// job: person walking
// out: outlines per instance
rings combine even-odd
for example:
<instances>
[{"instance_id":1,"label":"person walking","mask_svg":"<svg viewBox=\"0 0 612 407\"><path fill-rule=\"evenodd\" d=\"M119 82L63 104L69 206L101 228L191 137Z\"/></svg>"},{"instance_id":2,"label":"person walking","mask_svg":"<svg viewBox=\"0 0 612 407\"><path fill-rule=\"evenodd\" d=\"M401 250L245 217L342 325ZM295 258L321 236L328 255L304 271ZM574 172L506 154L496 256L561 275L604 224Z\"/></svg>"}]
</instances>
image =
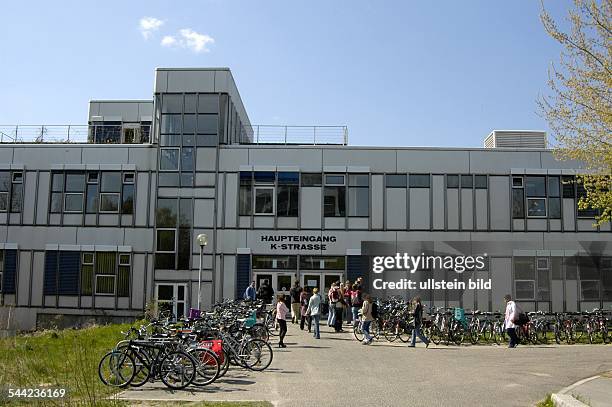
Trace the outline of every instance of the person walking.
<instances>
[{"instance_id":1,"label":"person walking","mask_svg":"<svg viewBox=\"0 0 612 407\"><path fill-rule=\"evenodd\" d=\"M353 328L359 324L359 312L363 304L362 296L362 292L360 288L356 282L352 287L351 292L351 308L352 314Z\"/></svg>"},{"instance_id":2,"label":"person walking","mask_svg":"<svg viewBox=\"0 0 612 407\"><path fill-rule=\"evenodd\" d=\"M373 341L373 337L370 333L369 329L371 324L374 319L372 315L372 299L370 295L366 295L361 309L362 321L362 331L364 335L364 339L362 344L366 345L370 345Z\"/></svg>"},{"instance_id":3,"label":"person walking","mask_svg":"<svg viewBox=\"0 0 612 407\"><path fill-rule=\"evenodd\" d=\"M261 299L265 302L264 303L268 304L272 303L272 299L274 294L274 290L271 288L267 279L265 279L262 283L257 291L257 299Z\"/></svg>"},{"instance_id":4,"label":"person walking","mask_svg":"<svg viewBox=\"0 0 612 407\"><path fill-rule=\"evenodd\" d=\"M319 293L318 287L313 289L313 295L310 297L306 313L311 317L312 324L314 325L314 335L313 335L315 339L320 339L320 329L319 325L320 317L321 305L322 299Z\"/></svg>"},{"instance_id":5,"label":"person walking","mask_svg":"<svg viewBox=\"0 0 612 407\"><path fill-rule=\"evenodd\" d=\"M286 348L284 341L285 335L286 337L287 329L286 316L289 310L284 302L284 296L281 294L277 295L276 315L276 319L279 326L279 348Z\"/></svg>"},{"instance_id":6,"label":"person walking","mask_svg":"<svg viewBox=\"0 0 612 407\"><path fill-rule=\"evenodd\" d=\"M300 296L303 290L300 286L297 280L294 285L290 291L291 303L292 323L295 324L300 323L301 315L301 309Z\"/></svg>"},{"instance_id":7,"label":"person walking","mask_svg":"<svg viewBox=\"0 0 612 407\"><path fill-rule=\"evenodd\" d=\"M505 318L504 326L509 337L509 348L513 348L517 347L519 341L516 332L516 325L514 322L518 315L517 305L512 299L511 295L508 294L503 297L506 303Z\"/></svg>"},{"instance_id":8,"label":"person walking","mask_svg":"<svg viewBox=\"0 0 612 407\"><path fill-rule=\"evenodd\" d=\"M307 313L308 306L310 297L311 297L310 287L305 287L300 294L300 310L301 312L300 329L304 331L305 322L308 321L308 332L311 332L311 323L312 319Z\"/></svg>"},{"instance_id":9,"label":"person walking","mask_svg":"<svg viewBox=\"0 0 612 407\"><path fill-rule=\"evenodd\" d=\"M256 283L257 282L253 281L252 282L246 289L243 297L244 297L245 300L253 300L253 302L256 298Z\"/></svg>"},{"instance_id":10,"label":"person walking","mask_svg":"<svg viewBox=\"0 0 612 407\"><path fill-rule=\"evenodd\" d=\"M327 322L329 327L333 327L335 325L336 315L336 304L339 300L340 295L339 294L339 289L338 284L334 282L330 288L328 295L329 308L328 315L328 320Z\"/></svg>"},{"instance_id":11,"label":"person walking","mask_svg":"<svg viewBox=\"0 0 612 407\"><path fill-rule=\"evenodd\" d=\"M413 304L414 308L413 312L414 322L414 327L412 332L411 343L409 347L416 347L416 337L418 336L421 342L425 343L427 349L431 341L422 333L421 329L423 318L423 307L421 302L421 298L418 296L413 299Z\"/></svg>"}]
</instances>

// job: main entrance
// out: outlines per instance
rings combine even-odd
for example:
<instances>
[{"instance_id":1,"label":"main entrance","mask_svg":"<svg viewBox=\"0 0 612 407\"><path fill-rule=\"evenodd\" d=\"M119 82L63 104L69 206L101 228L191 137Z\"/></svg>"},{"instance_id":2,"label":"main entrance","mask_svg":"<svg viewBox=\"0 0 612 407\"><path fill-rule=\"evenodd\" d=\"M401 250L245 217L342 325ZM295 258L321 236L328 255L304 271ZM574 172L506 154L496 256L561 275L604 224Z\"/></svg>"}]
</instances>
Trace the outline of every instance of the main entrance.
<instances>
[{"instance_id":1,"label":"main entrance","mask_svg":"<svg viewBox=\"0 0 612 407\"><path fill-rule=\"evenodd\" d=\"M256 283L256 289L258 289L265 280L270 285L274 291L274 295L281 294L288 296L293 283L295 280L295 272L272 271L268 272L263 271L261 272L254 272L254 279Z\"/></svg>"},{"instance_id":2,"label":"main entrance","mask_svg":"<svg viewBox=\"0 0 612 407\"><path fill-rule=\"evenodd\" d=\"M312 289L316 287L320 291L324 298L333 283L337 281L342 281L343 273L339 272L320 272L304 271L301 275L300 283L302 287L308 287Z\"/></svg>"}]
</instances>

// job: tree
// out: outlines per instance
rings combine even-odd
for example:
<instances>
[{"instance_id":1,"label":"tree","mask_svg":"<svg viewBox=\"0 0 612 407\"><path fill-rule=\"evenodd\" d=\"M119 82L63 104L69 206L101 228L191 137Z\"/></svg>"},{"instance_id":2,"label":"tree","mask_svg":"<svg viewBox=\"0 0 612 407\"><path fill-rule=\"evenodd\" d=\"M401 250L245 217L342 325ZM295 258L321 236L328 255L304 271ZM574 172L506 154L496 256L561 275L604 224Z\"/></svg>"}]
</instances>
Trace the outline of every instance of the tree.
<instances>
[{"instance_id":1,"label":"tree","mask_svg":"<svg viewBox=\"0 0 612 407\"><path fill-rule=\"evenodd\" d=\"M574 0L574 8L569 11L569 30L565 31L561 30L542 5L541 20L547 33L563 46L560 58L560 70L553 64L549 72L549 83L551 95L542 97L538 100L539 110L547 120L557 142L555 154L559 159L583 161L586 166L584 173L578 175L576 181L584 187L586 195L581 196L578 205L579 209L595 209L600 213L596 217L596 225L612 221L612 32L612 0Z\"/></svg>"}]
</instances>

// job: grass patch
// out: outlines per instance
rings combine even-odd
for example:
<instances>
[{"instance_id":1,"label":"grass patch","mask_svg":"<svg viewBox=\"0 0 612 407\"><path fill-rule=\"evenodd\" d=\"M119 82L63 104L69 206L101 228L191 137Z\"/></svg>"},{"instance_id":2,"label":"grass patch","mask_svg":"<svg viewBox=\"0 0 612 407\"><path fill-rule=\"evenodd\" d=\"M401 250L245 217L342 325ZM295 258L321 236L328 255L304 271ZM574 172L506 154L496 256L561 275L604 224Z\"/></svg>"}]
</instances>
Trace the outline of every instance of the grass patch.
<instances>
[{"instance_id":1,"label":"grass patch","mask_svg":"<svg viewBox=\"0 0 612 407\"><path fill-rule=\"evenodd\" d=\"M133 406L141 406L164 407L168 406L173 407L274 407L270 402L262 401L257 401L229 402L231 401L223 402L155 402L148 402L137 403L132 402L128 405Z\"/></svg>"},{"instance_id":2,"label":"grass patch","mask_svg":"<svg viewBox=\"0 0 612 407\"><path fill-rule=\"evenodd\" d=\"M554 407L554 404L551 397L551 394L548 394L546 398L536 404L536 407Z\"/></svg>"},{"instance_id":3,"label":"grass patch","mask_svg":"<svg viewBox=\"0 0 612 407\"><path fill-rule=\"evenodd\" d=\"M50 330L0 340L0 388L12 387L16 388L66 388L67 395L65 399L46 400L39 403L47 405L81 405L94 406L123 405L117 401L105 399L119 390L104 385L98 378L98 364L102 356L111 349L123 337L119 331L128 329L129 325L114 324L80 329ZM31 404L32 400L22 399L25 404ZM0 399L0 405L7 400Z\"/></svg>"}]
</instances>

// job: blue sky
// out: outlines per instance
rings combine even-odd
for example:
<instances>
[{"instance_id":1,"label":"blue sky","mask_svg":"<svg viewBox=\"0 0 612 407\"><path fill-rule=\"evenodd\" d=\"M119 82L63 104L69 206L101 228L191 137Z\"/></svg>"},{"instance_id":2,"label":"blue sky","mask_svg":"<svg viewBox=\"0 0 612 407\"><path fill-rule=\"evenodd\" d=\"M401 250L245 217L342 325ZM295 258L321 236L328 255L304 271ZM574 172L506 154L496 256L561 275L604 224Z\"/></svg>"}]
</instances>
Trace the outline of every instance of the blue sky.
<instances>
[{"instance_id":1,"label":"blue sky","mask_svg":"<svg viewBox=\"0 0 612 407\"><path fill-rule=\"evenodd\" d=\"M546 35L539 20L540 2L535 0L505 1L301 1L254 1L212 0L175 2L161 1L110 1L34 2L28 0L3 2L0 29L0 124L85 124L87 119L87 102L91 99L151 99L154 67L191 67L230 66L253 124L326 125L348 125L351 145L420 146L481 146L482 140L492 129L549 129L544 119L537 115L536 98L547 91L547 71L551 62L558 60L560 47ZM571 4L570 0L549 1L545 3L555 17L563 18ZM142 18L149 17L145 32L141 26Z\"/></svg>"}]
</instances>

